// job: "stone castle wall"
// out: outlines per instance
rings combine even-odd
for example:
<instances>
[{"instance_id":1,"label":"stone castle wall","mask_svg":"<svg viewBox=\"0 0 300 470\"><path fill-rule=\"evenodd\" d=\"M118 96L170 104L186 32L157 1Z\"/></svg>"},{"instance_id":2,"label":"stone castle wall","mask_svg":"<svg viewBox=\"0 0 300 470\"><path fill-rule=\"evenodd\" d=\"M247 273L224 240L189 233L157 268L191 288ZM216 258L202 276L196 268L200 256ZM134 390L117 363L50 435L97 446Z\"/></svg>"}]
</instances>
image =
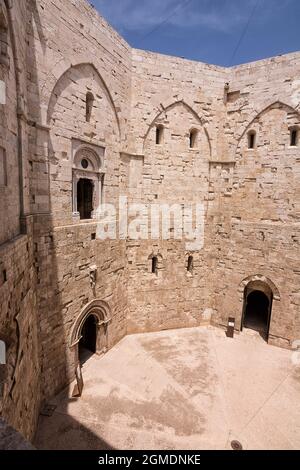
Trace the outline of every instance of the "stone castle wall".
<instances>
[{"instance_id":1,"label":"stone castle wall","mask_svg":"<svg viewBox=\"0 0 300 470\"><path fill-rule=\"evenodd\" d=\"M12 33L7 41L10 66L4 60L0 62L0 80L7 82L8 103L0 106L0 147L5 148L8 162L7 184L1 186L0 269L0 300L0 338L4 337L8 347L8 373L1 404L3 417L28 438L32 438L40 405L73 380L78 357L77 327L88 312L97 308L103 317L98 353L103 353L128 333L210 324L225 326L230 315L236 317L236 328L240 330L245 288L250 281L264 283L274 292L269 341L288 348L300 336L299 308L299 147L290 147L290 129L299 126L300 81L300 54L296 53L228 69L132 49L96 12L85 0L33 0L3 1L0 26L10 13ZM120 196L126 196L129 203L171 204L202 203L204 217L204 246L192 252L182 240L129 240L98 240L95 219L81 221L76 201L77 181L87 175L81 164L84 158L89 162L88 171L94 188L94 210L101 201L117 204ZM256 131L256 148L248 149L248 131ZM189 148L190 130L197 131L195 148ZM162 142L156 145L156 126L163 126ZM151 272L152 256L158 257L157 274ZM92 93L93 101L88 120L86 102ZM193 270L187 270L189 256L193 256ZM170 232L176 231L175 220Z\"/></svg>"},{"instance_id":2,"label":"stone castle wall","mask_svg":"<svg viewBox=\"0 0 300 470\"><path fill-rule=\"evenodd\" d=\"M213 199L210 207L212 246L217 256L212 256L211 272L213 272L214 323L225 325L229 313L236 317L240 326L243 303L243 280L256 275L264 276L273 282L280 293L273 300L269 342L288 347L292 346L290 341L299 337L299 271L297 266L299 253L299 147L290 147L290 129L299 126L299 54L291 54L233 68L230 84L226 123L227 151L223 158L229 163L211 165ZM256 131L256 145L254 150L248 149L248 131Z\"/></svg>"},{"instance_id":3,"label":"stone castle wall","mask_svg":"<svg viewBox=\"0 0 300 470\"><path fill-rule=\"evenodd\" d=\"M35 51L35 67L38 72L32 79L32 88L38 90L41 106L32 105L32 117L37 123L32 132L36 148L32 155L33 171L31 185L32 211L35 215L35 231L39 268L37 293L38 297L43 391L45 398L53 395L73 379L77 358L77 348L71 345L71 332L75 321L88 304L96 298L109 304L106 348L111 347L126 334L127 300L126 252L124 242L94 240L97 226L91 221L83 224L73 206L73 172L75 168L81 174L80 159L94 155L99 179L95 184L102 186L99 190L106 202L116 203L119 197L120 153L125 146L127 129L127 117L130 113L131 55L129 46L83 1L69 2L54 2L59 10L55 12L51 3L44 1L38 3L39 22L35 21L35 14L32 15L31 49ZM94 99L90 122L86 121L86 93L93 93ZM97 268L97 282L94 290L91 285L90 273L93 266ZM40 62L44 65L40 74Z\"/></svg>"},{"instance_id":4,"label":"stone castle wall","mask_svg":"<svg viewBox=\"0 0 300 470\"><path fill-rule=\"evenodd\" d=\"M4 372L4 382L0 388L0 414L13 426L24 434L26 438L31 438L36 428L41 401L40 384L40 369L37 312L38 311L37 298L35 245L33 237L33 218L28 210L29 206L28 169L29 149L27 113L26 32L26 2L22 0L16 2L0 1L1 50L0 63L0 78L6 85L6 104L0 104L0 141L6 155L6 174L0 185L0 211L1 217L0 234L0 341L5 342L6 356L6 366Z\"/></svg>"}]
</instances>

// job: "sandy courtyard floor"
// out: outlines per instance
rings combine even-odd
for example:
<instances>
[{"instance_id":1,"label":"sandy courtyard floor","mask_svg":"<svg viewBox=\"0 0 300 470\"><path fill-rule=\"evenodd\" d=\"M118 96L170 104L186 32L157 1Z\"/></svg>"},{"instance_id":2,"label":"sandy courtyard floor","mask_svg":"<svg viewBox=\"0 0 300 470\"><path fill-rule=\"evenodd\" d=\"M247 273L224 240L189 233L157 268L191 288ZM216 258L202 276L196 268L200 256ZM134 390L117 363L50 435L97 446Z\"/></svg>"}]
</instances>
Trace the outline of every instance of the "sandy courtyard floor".
<instances>
[{"instance_id":1,"label":"sandy courtyard floor","mask_svg":"<svg viewBox=\"0 0 300 470\"><path fill-rule=\"evenodd\" d=\"M52 401L57 407L52 417L41 417L35 446L44 449L228 449L232 440L239 440L245 449L300 449L300 366L293 366L291 359L291 352L267 345L261 338L245 333L237 336L233 339L227 338L222 330L206 327L130 336L125 338L103 357L93 356L83 367L85 385L82 399L71 399L66 391Z\"/></svg>"}]
</instances>

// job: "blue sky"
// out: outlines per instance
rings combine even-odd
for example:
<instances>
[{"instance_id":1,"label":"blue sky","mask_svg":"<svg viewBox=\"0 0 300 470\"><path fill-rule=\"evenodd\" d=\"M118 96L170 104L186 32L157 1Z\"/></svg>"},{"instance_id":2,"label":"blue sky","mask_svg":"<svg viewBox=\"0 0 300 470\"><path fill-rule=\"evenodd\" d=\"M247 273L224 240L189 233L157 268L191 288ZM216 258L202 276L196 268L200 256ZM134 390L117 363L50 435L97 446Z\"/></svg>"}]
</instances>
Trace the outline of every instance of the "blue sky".
<instances>
[{"instance_id":1,"label":"blue sky","mask_svg":"<svg viewBox=\"0 0 300 470\"><path fill-rule=\"evenodd\" d=\"M300 0L91 0L91 2L119 33L134 47L224 66L233 65L300 50Z\"/></svg>"}]
</instances>

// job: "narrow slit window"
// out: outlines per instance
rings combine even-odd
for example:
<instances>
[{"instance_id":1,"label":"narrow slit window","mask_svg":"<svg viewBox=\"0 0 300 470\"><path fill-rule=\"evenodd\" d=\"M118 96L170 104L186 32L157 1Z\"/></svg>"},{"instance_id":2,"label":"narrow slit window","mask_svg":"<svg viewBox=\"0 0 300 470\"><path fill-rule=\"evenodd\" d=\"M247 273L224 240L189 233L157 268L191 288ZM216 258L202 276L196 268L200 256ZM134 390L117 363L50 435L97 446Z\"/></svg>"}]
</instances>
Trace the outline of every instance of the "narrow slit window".
<instances>
[{"instance_id":1,"label":"narrow slit window","mask_svg":"<svg viewBox=\"0 0 300 470\"><path fill-rule=\"evenodd\" d=\"M190 148L195 148L197 144L198 131L196 130L192 130L190 131L189 140L189 144Z\"/></svg>"},{"instance_id":2,"label":"narrow slit window","mask_svg":"<svg viewBox=\"0 0 300 470\"><path fill-rule=\"evenodd\" d=\"M163 126L157 126L156 129L156 143L157 145L162 144L163 140L163 133L164 129Z\"/></svg>"},{"instance_id":3,"label":"narrow slit window","mask_svg":"<svg viewBox=\"0 0 300 470\"><path fill-rule=\"evenodd\" d=\"M290 146L294 146L293 147L297 146L298 137L298 133L297 129L292 129L290 133Z\"/></svg>"},{"instance_id":4,"label":"narrow slit window","mask_svg":"<svg viewBox=\"0 0 300 470\"><path fill-rule=\"evenodd\" d=\"M256 133L253 131L252 131L248 133L248 149L253 149L255 148L256 140Z\"/></svg>"},{"instance_id":5,"label":"narrow slit window","mask_svg":"<svg viewBox=\"0 0 300 470\"><path fill-rule=\"evenodd\" d=\"M89 91L86 95L86 122L90 122L91 119L94 102L94 95L90 92Z\"/></svg>"},{"instance_id":6,"label":"narrow slit window","mask_svg":"<svg viewBox=\"0 0 300 470\"><path fill-rule=\"evenodd\" d=\"M156 274L157 276L158 264L158 258L156 257L152 257L152 274Z\"/></svg>"},{"instance_id":7,"label":"narrow slit window","mask_svg":"<svg viewBox=\"0 0 300 470\"><path fill-rule=\"evenodd\" d=\"M6 163L7 165L6 158L6 152L4 148L0 147L0 187L3 186L7 186L7 168Z\"/></svg>"},{"instance_id":8,"label":"narrow slit window","mask_svg":"<svg viewBox=\"0 0 300 470\"><path fill-rule=\"evenodd\" d=\"M193 272L193 256L190 256L188 257L187 270L190 274L191 273Z\"/></svg>"}]
</instances>

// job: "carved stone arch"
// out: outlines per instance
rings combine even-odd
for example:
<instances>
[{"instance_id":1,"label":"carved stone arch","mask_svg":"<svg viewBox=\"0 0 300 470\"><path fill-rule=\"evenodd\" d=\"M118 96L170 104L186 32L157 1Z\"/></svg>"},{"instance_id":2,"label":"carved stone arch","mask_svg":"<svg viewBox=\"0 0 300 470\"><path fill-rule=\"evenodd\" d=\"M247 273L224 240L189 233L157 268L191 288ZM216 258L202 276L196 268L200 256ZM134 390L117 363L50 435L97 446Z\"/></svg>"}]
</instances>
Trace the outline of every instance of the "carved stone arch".
<instances>
[{"instance_id":1,"label":"carved stone arch","mask_svg":"<svg viewBox=\"0 0 300 470\"><path fill-rule=\"evenodd\" d=\"M82 180L89 180L92 187L92 196L91 201L90 214L85 214L85 216L90 216L90 218L95 218L102 202L103 180L105 172L104 167L104 155L105 149L101 147L97 147L86 144L80 144L74 152L73 159L72 181L73 189L72 193L73 205L73 217L79 217L84 218L82 211L82 204L78 199L79 192L78 191L78 184L82 183Z\"/></svg>"},{"instance_id":2,"label":"carved stone arch","mask_svg":"<svg viewBox=\"0 0 300 470\"><path fill-rule=\"evenodd\" d=\"M241 125L237 132L238 140L236 150L239 148L241 141L246 133L250 130L253 125L254 121L260 116L269 110L276 106L281 106L288 109L292 112L296 114L300 117L300 113L293 105L288 103L289 102L284 102L280 100L273 101L268 100L264 104L260 111L254 110L250 115L248 120L248 124L244 125Z\"/></svg>"},{"instance_id":3,"label":"carved stone arch","mask_svg":"<svg viewBox=\"0 0 300 470\"><path fill-rule=\"evenodd\" d=\"M152 120L148 127L147 131L143 139L143 150L145 147L145 145L150 132L155 125L158 119L164 114L170 110L181 104L182 105L196 118L200 125L203 129L207 139L209 146L210 152L210 156L212 152L211 143L207 128L205 126L205 122L203 118L199 116L199 115L192 107L192 106L182 99L171 103L165 107L161 104L161 109Z\"/></svg>"},{"instance_id":4,"label":"carved stone arch","mask_svg":"<svg viewBox=\"0 0 300 470\"><path fill-rule=\"evenodd\" d=\"M81 334L83 326L88 317L92 315L95 317L97 327L99 328L102 326L104 326L107 333L107 326L111 320L111 313L109 305L105 301L99 300L93 300L84 307L75 321L71 331L69 345L70 348L77 346L81 338Z\"/></svg>"},{"instance_id":5,"label":"carved stone arch","mask_svg":"<svg viewBox=\"0 0 300 470\"><path fill-rule=\"evenodd\" d=\"M86 145L81 145L76 151L74 158L74 168L81 169L81 162L84 158L85 159L89 162L91 167L90 170L94 172L100 172L102 168L103 170L104 165L103 156L99 154L96 150Z\"/></svg>"},{"instance_id":6,"label":"carved stone arch","mask_svg":"<svg viewBox=\"0 0 300 470\"><path fill-rule=\"evenodd\" d=\"M281 299L280 293L277 287L273 282L272 280L265 276L260 274L255 274L257 275L251 275L244 279L243 280L240 284L238 289L240 296L240 300L243 301L243 298L246 287L251 283L258 288L258 289L263 291L263 285L267 286L270 290L272 294L274 300L280 301Z\"/></svg>"},{"instance_id":7,"label":"carved stone arch","mask_svg":"<svg viewBox=\"0 0 300 470\"><path fill-rule=\"evenodd\" d=\"M46 117L46 124L49 125L51 117L53 113L54 108L58 94L58 89L60 85L63 80L72 69L76 70L82 67L88 66L92 69L99 79L106 93L114 114L115 115L118 131L120 141L121 139L121 129L119 116L114 102L111 94L107 85L102 76L98 70L95 66L92 61L87 63L86 59L84 62L79 62L72 64L64 62L57 65L51 72L51 76L47 77L50 82L52 82L52 90L49 96L45 96L45 85L49 86L46 80L44 85L42 89L42 93L44 96L44 100L46 103L47 114ZM58 73L60 75L57 77Z\"/></svg>"},{"instance_id":8,"label":"carved stone arch","mask_svg":"<svg viewBox=\"0 0 300 470\"><path fill-rule=\"evenodd\" d=\"M163 259L163 257L161 253L157 252L154 252L154 251L148 256L148 260L150 260L155 257L160 258L162 261Z\"/></svg>"},{"instance_id":9,"label":"carved stone arch","mask_svg":"<svg viewBox=\"0 0 300 470\"><path fill-rule=\"evenodd\" d=\"M155 251L151 251L153 252L148 256L149 266L148 272L153 274L155 272L156 275L163 270L164 267L163 262L163 257L161 253ZM154 260L156 261L155 266L153 264Z\"/></svg>"}]
</instances>

